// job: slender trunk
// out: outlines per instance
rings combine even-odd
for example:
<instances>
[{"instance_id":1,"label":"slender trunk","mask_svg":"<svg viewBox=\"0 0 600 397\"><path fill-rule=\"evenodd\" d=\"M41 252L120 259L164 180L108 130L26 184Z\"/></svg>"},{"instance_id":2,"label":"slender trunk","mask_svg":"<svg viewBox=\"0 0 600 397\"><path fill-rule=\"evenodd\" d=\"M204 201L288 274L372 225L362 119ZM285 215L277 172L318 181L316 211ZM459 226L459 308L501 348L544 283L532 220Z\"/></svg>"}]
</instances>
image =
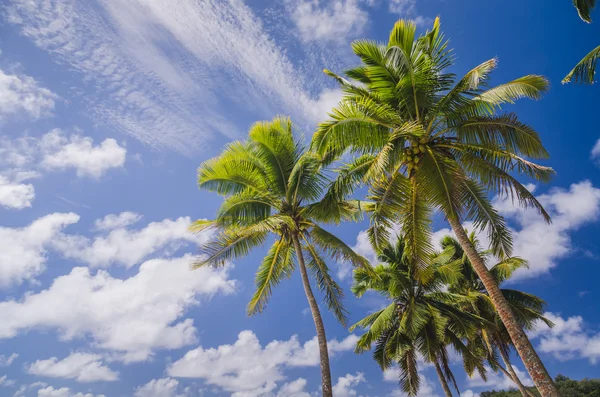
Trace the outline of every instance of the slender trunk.
<instances>
[{"instance_id":1,"label":"slender trunk","mask_svg":"<svg viewBox=\"0 0 600 397\"><path fill-rule=\"evenodd\" d=\"M492 277L483 260L474 247L459 220L449 217L448 221L451 226L473 267L486 289L495 307L511 338L513 343L529 374L534 382L542 397L560 397L559 393L550 376L525 333L519 325L507 301Z\"/></svg>"},{"instance_id":2,"label":"slender trunk","mask_svg":"<svg viewBox=\"0 0 600 397\"><path fill-rule=\"evenodd\" d=\"M297 236L293 236L293 241L296 252L304 288L305 292L312 315L316 330L318 342L320 358L320 362L322 381L322 389L323 397L333 397L331 377L329 360L326 335L324 326L318 305L311 288L305 264L301 247L299 242Z\"/></svg>"},{"instance_id":3,"label":"slender trunk","mask_svg":"<svg viewBox=\"0 0 600 397\"><path fill-rule=\"evenodd\" d=\"M442 370L437 360L435 360L434 363L435 368L440 382L444 391L445 395L448 397L453 397L453 396L450 389Z\"/></svg>"},{"instance_id":4,"label":"slender trunk","mask_svg":"<svg viewBox=\"0 0 600 397\"><path fill-rule=\"evenodd\" d=\"M523 397L535 397L522 383L519 378L511 364L508 356L504 350L500 346L499 350L503 361L506 367L506 369L500 366L501 370L516 384Z\"/></svg>"}]
</instances>

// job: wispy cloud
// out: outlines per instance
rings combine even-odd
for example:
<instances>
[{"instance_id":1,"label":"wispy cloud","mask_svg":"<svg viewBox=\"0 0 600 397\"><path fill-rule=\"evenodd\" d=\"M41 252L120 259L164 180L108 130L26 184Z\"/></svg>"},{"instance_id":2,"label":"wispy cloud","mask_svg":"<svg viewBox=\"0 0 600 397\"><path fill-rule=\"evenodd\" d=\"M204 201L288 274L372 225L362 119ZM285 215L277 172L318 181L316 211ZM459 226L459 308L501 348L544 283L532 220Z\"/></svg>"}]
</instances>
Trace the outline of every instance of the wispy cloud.
<instances>
[{"instance_id":1,"label":"wispy cloud","mask_svg":"<svg viewBox=\"0 0 600 397\"><path fill-rule=\"evenodd\" d=\"M286 112L305 122L314 122L326 112L316 112L320 92L309 89L301 66L290 61L285 49L279 47L267 32L261 20L241 0L188 2L174 2L167 0L119 0L103 1L98 4L65 0L46 0L38 1L12 0L7 13L8 19L39 47L51 53L61 63L78 72L85 85L81 99L87 104L90 114L99 121L125 131L151 146L167 146L186 153L197 150L214 139L216 130L229 138L239 135L239 129L230 122L232 114L256 117L268 117L277 112Z\"/></svg>"},{"instance_id":2,"label":"wispy cloud","mask_svg":"<svg viewBox=\"0 0 600 397\"><path fill-rule=\"evenodd\" d=\"M349 37L355 37L361 34L368 20L368 13L361 8L361 4L356 0L338 0L331 2L320 2L316 0L303 0L295 3L295 7L292 13L292 17L301 38L305 41L331 41L339 43L344 43L348 41Z\"/></svg>"},{"instance_id":3,"label":"wispy cloud","mask_svg":"<svg viewBox=\"0 0 600 397\"><path fill-rule=\"evenodd\" d=\"M24 113L33 118L37 118L51 114L55 105L56 95L46 88L40 86L36 80L29 76L14 74L10 74L0 69L0 122L4 120L7 116L20 113Z\"/></svg>"}]
</instances>

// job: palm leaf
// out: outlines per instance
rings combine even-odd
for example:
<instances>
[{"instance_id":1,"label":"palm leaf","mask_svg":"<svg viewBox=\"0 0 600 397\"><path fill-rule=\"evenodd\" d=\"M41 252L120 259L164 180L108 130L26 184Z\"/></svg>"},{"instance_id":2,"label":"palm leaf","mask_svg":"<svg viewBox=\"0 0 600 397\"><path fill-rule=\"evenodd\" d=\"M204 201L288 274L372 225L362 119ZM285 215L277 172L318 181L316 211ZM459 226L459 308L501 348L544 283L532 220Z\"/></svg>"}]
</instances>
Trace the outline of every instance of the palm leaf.
<instances>
[{"instance_id":1,"label":"palm leaf","mask_svg":"<svg viewBox=\"0 0 600 397\"><path fill-rule=\"evenodd\" d=\"M570 82L574 80L575 83L579 83L590 84L594 83L595 71L596 66L597 62L600 57L600 45L588 53L569 73L562 81L563 84Z\"/></svg>"}]
</instances>

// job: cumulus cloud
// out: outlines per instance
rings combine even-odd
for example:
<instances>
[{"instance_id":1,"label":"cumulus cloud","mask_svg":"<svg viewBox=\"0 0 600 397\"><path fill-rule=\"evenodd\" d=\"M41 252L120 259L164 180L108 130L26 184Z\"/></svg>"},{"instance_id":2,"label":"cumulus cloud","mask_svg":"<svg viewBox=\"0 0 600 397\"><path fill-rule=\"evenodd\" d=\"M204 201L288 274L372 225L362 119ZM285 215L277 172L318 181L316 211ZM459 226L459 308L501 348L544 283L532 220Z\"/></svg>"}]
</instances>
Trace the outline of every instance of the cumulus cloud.
<instances>
[{"instance_id":1,"label":"cumulus cloud","mask_svg":"<svg viewBox=\"0 0 600 397\"><path fill-rule=\"evenodd\" d=\"M93 275L89 268L79 267L72 269L69 274L56 278L48 289L26 295L23 299L0 302L0 316L5 319L0 326L0 339L13 338L21 332L36 329L56 330L63 341L87 337L91 338L95 346L112 353L113 358L127 362L142 361L150 358L155 350L180 348L196 342L196 330L192 319L181 319L186 309L199 304L201 298L207 299L216 294L232 294L235 290L235 282L228 279L228 268L218 270L203 268L190 273L189 267L192 257L188 255L175 259L153 259L142 264L137 274L129 278L119 279L102 270Z\"/></svg>"},{"instance_id":2,"label":"cumulus cloud","mask_svg":"<svg viewBox=\"0 0 600 397\"><path fill-rule=\"evenodd\" d=\"M124 212L117 214L110 214L104 217L95 221L94 225L96 230L106 231L116 229L121 229L131 225L139 221L142 217L141 215L133 212Z\"/></svg>"},{"instance_id":3,"label":"cumulus cloud","mask_svg":"<svg viewBox=\"0 0 600 397\"><path fill-rule=\"evenodd\" d=\"M118 144L113 138L106 139L98 145L94 146L92 137L84 137L75 134L67 138L62 131L55 129L46 134L40 139L39 146L42 154L41 167L51 170L56 170L75 169L77 176L86 176L98 178L111 169L123 167L126 157L126 149Z\"/></svg>"},{"instance_id":4,"label":"cumulus cloud","mask_svg":"<svg viewBox=\"0 0 600 397\"><path fill-rule=\"evenodd\" d=\"M287 341L272 341L263 347L260 343L257 336L250 330L246 330L239 333L238 338L232 345L223 345L216 348L207 348L199 347L189 351L180 359L170 365L166 372L173 377L198 378L204 379L207 384L217 386L229 392L238 393L235 397L259 395L258 390L263 394L272 391L275 387L275 383L285 378L283 372L285 368L296 367L317 366L319 362L318 346L316 337L301 345L297 336L293 336ZM341 341L333 340L329 342L329 350L332 355L353 349L357 338L354 334Z\"/></svg>"},{"instance_id":5,"label":"cumulus cloud","mask_svg":"<svg viewBox=\"0 0 600 397\"><path fill-rule=\"evenodd\" d=\"M528 260L530 265L529 269L520 269L515 273L514 278L522 278L533 277L547 272L557 265L557 261L573 253L575 249L571 240L570 233L589 223L597 221L600 214L600 189L595 187L588 181L583 181L571 185L568 189L556 188L551 189L548 193L536 196L552 217L552 224L547 224L534 210L525 210L512 204L509 200L494 199L494 206L505 216L515 224L513 237L514 245L514 255L522 257Z\"/></svg>"},{"instance_id":6,"label":"cumulus cloud","mask_svg":"<svg viewBox=\"0 0 600 397\"><path fill-rule=\"evenodd\" d=\"M38 390L37 395L39 397L107 397L103 395L95 395L91 393L86 393L86 394L79 392L76 393L71 391L70 389L65 387L58 389L49 386Z\"/></svg>"},{"instance_id":7,"label":"cumulus cloud","mask_svg":"<svg viewBox=\"0 0 600 397\"><path fill-rule=\"evenodd\" d=\"M11 139L4 137L0 140L0 163L13 171L18 171L17 176L21 180L37 176L40 174L30 170L50 171L74 169L77 176L99 178L111 169L123 167L126 159L126 149L118 144L114 139L106 139L99 144L95 146L92 138L74 134L67 136L62 130L54 129L38 138L28 136ZM29 171L23 172L26 167Z\"/></svg>"},{"instance_id":8,"label":"cumulus cloud","mask_svg":"<svg viewBox=\"0 0 600 397\"><path fill-rule=\"evenodd\" d=\"M32 184L19 183L14 181L10 181L7 177L0 175L0 206L13 209L21 209L31 207L31 204L35 196L35 190Z\"/></svg>"},{"instance_id":9,"label":"cumulus cloud","mask_svg":"<svg viewBox=\"0 0 600 397\"><path fill-rule=\"evenodd\" d=\"M118 373L112 370L102 362L102 356L97 354L81 353L73 353L61 360L56 357L36 361L28 367L27 371L31 374L55 378L73 379L79 382L114 381L118 380Z\"/></svg>"},{"instance_id":10,"label":"cumulus cloud","mask_svg":"<svg viewBox=\"0 0 600 397\"><path fill-rule=\"evenodd\" d=\"M544 315L556 325L552 329L540 322L535 330L530 333L530 337L539 339L539 351L550 354L562 361L574 359L588 359L592 364L596 364L600 359L600 332L596 332L586 327L586 324L581 316L573 316L566 318L557 313L547 312Z\"/></svg>"},{"instance_id":11,"label":"cumulus cloud","mask_svg":"<svg viewBox=\"0 0 600 397\"><path fill-rule=\"evenodd\" d=\"M126 227L140 217L136 214L130 213L122 213L117 215L109 215L97 221L95 225L107 233L90 238L79 235L68 235L64 234L54 239L53 247L67 257L81 261L93 267L107 267L113 264L117 264L129 268L139 263L144 259L160 250L175 250L189 243L200 243L210 238L210 233L192 234L187 230L191 222L190 217L181 217L174 220L166 219L159 222L152 222L143 228L130 230Z\"/></svg>"},{"instance_id":12,"label":"cumulus cloud","mask_svg":"<svg viewBox=\"0 0 600 397\"><path fill-rule=\"evenodd\" d=\"M476 371L471 378L467 377L467 386L475 388L480 388L495 389L500 390L502 389L517 388L514 382L504 374L499 372L494 372L488 367L486 367L487 371L487 381L483 380L479 374ZM527 373L524 372L514 365L512 365L513 368L518 377L525 386L533 386L533 382Z\"/></svg>"},{"instance_id":13,"label":"cumulus cloud","mask_svg":"<svg viewBox=\"0 0 600 397\"><path fill-rule=\"evenodd\" d=\"M356 0L336 0L331 2L327 1L309 0L302 0L294 3L295 7L292 13L292 17L300 36L303 41L334 41L338 43L346 43L350 37L354 37L361 34L368 20L368 13L360 7L360 3Z\"/></svg>"},{"instance_id":14,"label":"cumulus cloud","mask_svg":"<svg viewBox=\"0 0 600 397\"><path fill-rule=\"evenodd\" d=\"M354 388L360 383L365 381L364 374L359 372L354 375L350 374L346 374L344 377L339 377L336 383L332 388L333 394L337 397L349 397L358 395Z\"/></svg>"},{"instance_id":15,"label":"cumulus cloud","mask_svg":"<svg viewBox=\"0 0 600 397\"><path fill-rule=\"evenodd\" d=\"M49 90L40 86L36 80L31 77L23 75L8 74L4 71L0 69L0 122L6 119L6 117L13 114L24 113L33 118L37 118L51 114L55 104L56 95Z\"/></svg>"},{"instance_id":16,"label":"cumulus cloud","mask_svg":"<svg viewBox=\"0 0 600 397\"><path fill-rule=\"evenodd\" d=\"M179 383L176 379L168 378L162 378L160 379L154 379L144 385L139 387L135 389L134 397L185 397L190 394L186 391L181 394L178 393Z\"/></svg>"},{"instance_id":17,"label":"cumulus cloud","mask_svg":"<svg viewBox=\"0 0 600 397\"><path fill-rule=\"evenodd\" d=\"M27 226L20 228L0 227L0 287L5 288L12 285L19 284L26 280L32 279L41 273L45 267L47 250L59 236L64 228L79 221L79 216L74 213L55 213L41 217Z\"/></svg>"}]
</instances>

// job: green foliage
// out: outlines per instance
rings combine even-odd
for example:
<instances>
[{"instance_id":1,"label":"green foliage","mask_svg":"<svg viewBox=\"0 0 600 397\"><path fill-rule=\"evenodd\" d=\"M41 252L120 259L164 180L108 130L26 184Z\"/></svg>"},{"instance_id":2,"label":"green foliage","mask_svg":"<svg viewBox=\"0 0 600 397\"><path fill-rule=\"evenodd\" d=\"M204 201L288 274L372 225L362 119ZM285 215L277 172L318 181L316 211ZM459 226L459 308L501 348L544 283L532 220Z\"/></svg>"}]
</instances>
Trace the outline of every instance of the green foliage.
<instances>
[{"instance_id":1,"label":"green foliage","mask_svg":"<svg viewBox=\"0 0 600 397\"><path fill-rule=\"evenodd\" d=\"M361 353L372 349L374 359L384 371L395 363L399 366L400 388L410 396L417 395L420 383L417 356L422 356L426 362L434 363L442 368L445 380L457 387L454 377L450 369L447 348L451 347L462 354L466 370L471 375L476 369L485 379L485 371L482 356L465 345L464 341L475 335L480 328L485 326L485 320L475 314L460 310L460 306L469 303L464 297L444 290L445 283L460 276L460 269L454 266L434 266L429 263L417 272L411 267L404 238L399 238L393 246L389 244L382 249L379 259L384 263L376 266L372 272L360 268L354 271L353 293L359 297L368 291L376 291L391 302L387 307L366 317L351 327L351 331L358 328L366 330L357 341L356 352Z\"/></svg>"},{"instance_id":2,"label":"green foliage","mask_svg":"<svg viewBox=\"0 0 600 397\"><path fill-rule=\"evenodd\" d=\"M515 173L546 183L554 173L553 169L533 163L530 159L546 159L548 155L537 132L514 114L500 112L501 107L522 98L539 99L549 87L546 78L536 75L524 76L495 87L489 85L490 75L497 63L495 58L482 63L459 79L446 70L454 63L452 53L436 19L431 30L417 37L414 23L403 20L396 22L386 44L362 39L353 43L352 48L363 64L345 71L345 77L326 70L340 85L344 93L343 101L330 113L330 119L322 123L314 134L311 147L328 162L346 152L356 153L359 157L349 164L342 167L330 194L340 200L349 195L357 186L367 185L371 225L368 231L370 240L377 252L381 252L390 236L389 231L394 224L401 225L410 266L416 269L424 266L424 261L433 251L430 241L432 213L440 210L446 218L463 221L472 220L477 227L488 231L494 253L501 257L510 257L512 249L511 236L502 217L494 210L488 198L489 194L509 195L523 206L536 208L549 222L549 216L533 195L515 177Z\"/></svg>"},{"instance_id":3,"label":"green foliage","mask_svg":"<svg viewBox=\"0 0 600 397\"><path fill-rule=\"evenodd\" d=\"M555 383L561 396L564 397L600 397L600 379L591 379L585 378L579 381L574 380L562 375L558 375L555 379ZM505 390L497 391L493 390L480 393L480 397L521 397L521 394L516 390ZM536 396L539 396L538 391L533 387L527 389Z\"/></svg>"},{"instance_id":4,"label":"green foliage","mask_svg":"<svg viewBox=\"0 0 600 397\"><path fill-rule=\"evenodd\" d=\"M576 83L590 84L594 83L595 71L597 62L600 57L600 45L589 52L569 73L562 81L563 84L573 81ZM573 0L573 4L582 20L588 23L592 23L591 16L591 12L595 6L596 0Z\"/></svg>"},{"instance_id":5,"label":"green foliage","mask_svg":"<svg viewBox=\"0 0 600 397\"><path fill-rule=\"evenodd\" d=\"M297 254L293 241L298 240L302 254L308 258L307 266L312 273L328 307L342 324L346 323L347 312L343 306L343 290L332 277L323 257L328 256L336 260L343 260L364 268L371 267L366 259L358 255L341 240L317 225L322 222L336 223L359 218L361 210L358 201L345 201L345 195L332 193L324 173L324 162L321 156L306 149L294 139L291 121L284 117L277 117L269 122L258 122L251 127L247 141L230 143L220 155L202 163L198 170L198 186L226 196L213 221L197 220L190 228L194 233L209 229L216 229L215 237L201 247L201 255L194 266L221 266L233 259L245 256L254 248L265 245L271 235L276 238L257 271L255 279L256 290L248 306L248 314L254 314L264 310L275 286L290 277L296 266Z\"/></svg>"}]
</instances>

